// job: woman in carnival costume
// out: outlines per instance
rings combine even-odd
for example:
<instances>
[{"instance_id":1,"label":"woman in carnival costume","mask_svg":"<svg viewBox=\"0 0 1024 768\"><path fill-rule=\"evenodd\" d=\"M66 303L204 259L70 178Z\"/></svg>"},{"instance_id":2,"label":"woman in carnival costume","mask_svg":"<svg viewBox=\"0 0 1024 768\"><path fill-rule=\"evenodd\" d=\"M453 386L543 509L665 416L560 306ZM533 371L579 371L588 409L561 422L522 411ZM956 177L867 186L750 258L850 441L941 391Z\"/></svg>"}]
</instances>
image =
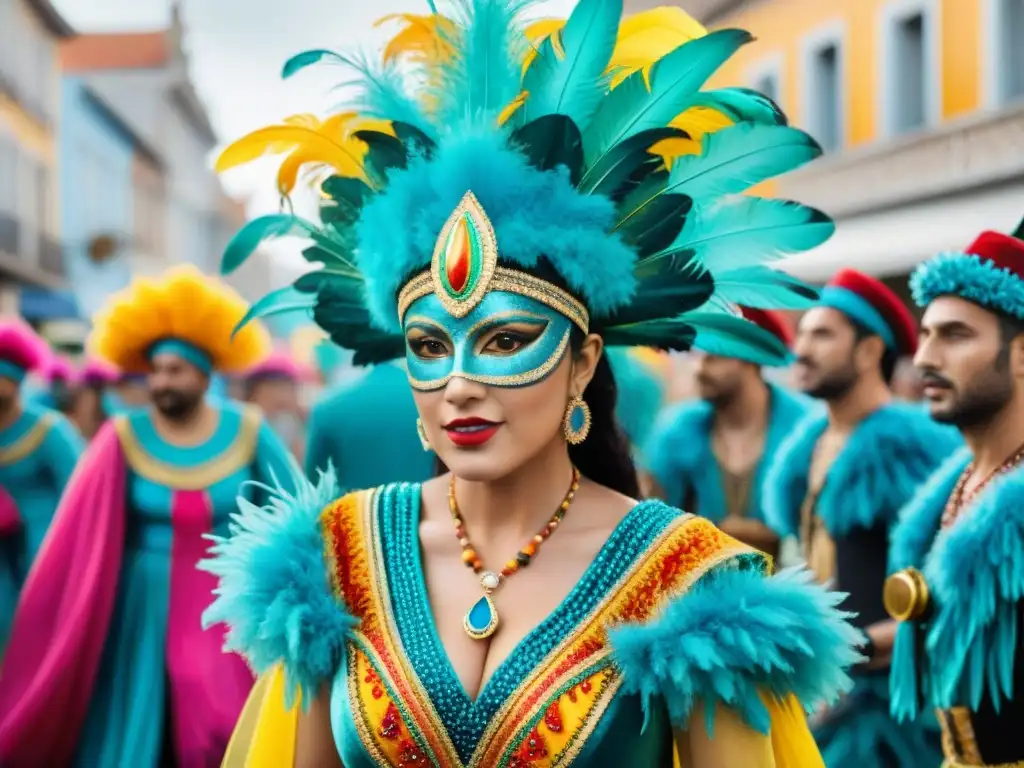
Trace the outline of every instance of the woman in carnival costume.
<instances>
[{"instance_id":1,"label":"woman in carnival costume","mask_svg":"<svg viewBox=\"0 0 1024 768\"><path fill-rule=\"evenodd\" d=\"M40 369L47 361L48 351L44 342L28 326L18 322L0 321L0 650L4 644L20 590L49 527L61 495L82 450L82 441L72 425L61 415L36 402L26 402L22 392L22 385L27 375Z\"/></svg>"},{"instance_id":2,"label":"woman in carnival costume","mask_svg":"<svg viewBox=\"0 0 1024 768\"><path fill-rule=\"evenodd\" d=\"M959 427L968 446L940 467L903 511L893 538L892 559L895 572L885 583L885 602L891 616L899 620L891 676L893 714L902 719L914 718L923 707L938 711L947 768L974 766L1024 767L1024 647L1020 641L1024 625L1024 245L1024 223L1012 236L986 231L962 252L945 252L919 266L910 279L915 302L924 309L920 348L914 362L922 372L933 419Z\"/></svg>"},{"instance_id":3,"label":"woman in carnival costume","mask_svg":"<svg viewBox=\"0 0 1024 768\"><path fill-rule=\"evenodd\" d=\"M226 151L222 166L294 139L295 159L331 163L339 173L323 181L322 226L283 215L251 223L227 249L227 268L239 263L262 234L302 233L314 239L307 256L325 267L297 281L317 322L362 362L405 356L424 436L451 472L421 484L399 484L337 497L330 473L261 510L244 504L232 538L220 540L207 567L221 578L207 621L229 624L228 648L243 653L262 676L236 730L228 765L367 766L667 765L677 750L686 766L822 766L801 710L844 689L857 638L829 595L798 572L771 574L770 561L702 520L656 501L637 503L636 472L615 421L615 388L603 344L687 349L697 337L722 354L779 346L775 339L738 315L730 301L735 292L785 306L806 289L756 262L822 242L821 213L796 204L730 194L813 159L821 150L762 97L744 90L698 91L704 82L750 35L736 29L707 33L675 8L620 21L621 1L582 0L568 20L531 44L517 3L475 0L459 4L454 16L413 19L388 51L419 72L420 93L407 94L393 65L365 66L363 113L385 124L353 134L354 150L294 122L251 135ZM314 50L291 60L285 72L337 54Z\"/></svg>"},{"instance_id":4,"label":"woman in carnival costume","mask_svg":"<svg viewBox=\"0 0 1024 768\"><path fill-rule=\"evenodd\" d=\"M105 768L166 764L206 768L218 765L254 678L240 657L222 655L222 630L202 631L200 616L210 603L215 580L195 567L208 548L204 535L226 532L238 493L253 497L249 482L286 478L288 454L254 409L208 402L206 391L212 371L245 371L269 352L269 337L259 324L249 325L231 339L232 330L246 315L247 305L235 292L189 268L180 268L157 281L139 280L114 297L96 318L90 343L93 353L124 371L147 374L153 408L115 417L95 436L68 485L50 531L22 594L0 676L0 765L11 768L72 765Z\"/></svg>"}]
</instances>

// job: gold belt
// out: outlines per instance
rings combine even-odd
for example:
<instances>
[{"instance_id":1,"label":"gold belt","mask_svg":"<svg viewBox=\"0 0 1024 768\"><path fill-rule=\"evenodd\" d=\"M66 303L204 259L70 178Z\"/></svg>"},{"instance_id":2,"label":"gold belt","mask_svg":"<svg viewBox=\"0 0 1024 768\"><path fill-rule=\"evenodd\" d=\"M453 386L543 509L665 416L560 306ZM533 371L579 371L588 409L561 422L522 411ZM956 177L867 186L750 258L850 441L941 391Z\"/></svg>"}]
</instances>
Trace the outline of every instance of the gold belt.
<instances>
[{"instance_id":1,"label":"gold belt","mask_svg":"<svg viewBox=\"0 0 1024 768\"><path fill-rule=\"evenodd\" d=\"M948 710L936 710L937 718L942 731L942 747L946 759L942 768L1024 768L1024 761L1018 761L996 765L986 764L982 760L973 727L970 710L965 707L954 707Z\"/></svg>"}]
</instances>

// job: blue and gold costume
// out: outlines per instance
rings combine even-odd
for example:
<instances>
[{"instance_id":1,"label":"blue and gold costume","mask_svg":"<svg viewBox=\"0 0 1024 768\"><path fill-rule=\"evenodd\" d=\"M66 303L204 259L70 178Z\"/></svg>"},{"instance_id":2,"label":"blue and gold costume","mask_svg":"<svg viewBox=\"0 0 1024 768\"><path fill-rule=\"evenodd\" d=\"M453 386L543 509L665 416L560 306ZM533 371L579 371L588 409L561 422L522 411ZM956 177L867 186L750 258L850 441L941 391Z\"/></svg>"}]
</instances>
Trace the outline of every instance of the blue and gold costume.
<instances>
[{"instance_id":1,"label":"blue and gold costume","mask_svg":"<svg viewBox=\"0 0 1024 768\"><path fill-rule=\"evenodd\" d=\"M1024 654L1020 635L1024 629L1024 474L1019 453L973 496L961 499L962 483L971 471L972 455L967 448L947 460L902 512L893 540L891 563L895 573L886 582L886 605L892 616L903 622L898 629L891 676L893 713L901 719L914 718L923 708L936 709L942 731L947 768L974 766L1024 766L1024 742L1019 727L1024 721ZM963 252L944 253L921 265L910 278L913 295L919 305L926 306L939 296L956 296L993 312L1024 320L1024 228L1013 237L987 231Z\"/></svg>"},{"instance_id":2,"label":"blue and gold costume","mask_svg":"<svg viewBox=\"0 0 1024 768\"><path fill-rule=\"evenodd\" d=\"M413 18L388 48L384 68L320 50L299 54L285 66L286 75L322 59L343 60L364 70L363 119L346 114L319 123L303 117L252 134L224 151L220 168L250 160L265 149L293 145L278 181L288 190L303 162L328 164L320 225L283 214L253 221L236 236L224 257L228 270L242 262L264 236L311 234L307 257L324 265L295 284L319 324L361 364L405 356L412 388L436 393L455 379L500 388L531 386L553 372L593 329L610 345L688 349L696 336L720 353L785 354L779 340L742 318L732 301L737 291L780 306L800 306L810 289L759 264L779 251L805 250L828 238L833 224L820 212L792 203L729 195L810 160L821 151L804 133L786 126L774 103L743 89L701 92L700 86L750 35L734 29L708 33L677 9L659 9L621 24L621 1L583 0L565 23L526 25L515 2L473 0L455 5L455 15ZM346 766L663 765L673 757L674 728L687 729L694 709L705 704L711 721L719 703L771 738L775 765L822 766L800 709L843 689L856 637L829 595L797 572L772 575L768 561L704 521L657 502L639 503L621 522L564 602L531 632L473 700L461 688L431 618L419 546L420 485L401 484L339 496L330 471L314 486L307 484L260 509L245 505L232 538L219 540L208 568L220 577L219 597L206 619L230 625L228 648L243 653L263 676L239 723L228 759L239 765L287 765L294 755L298 714L293 693L307 700L328 685L334 745ZM529 342L492 352L490 337L505 326L532 328ZM566 405L565 438L572 442L588 412L584 394ZM290 288L257 303L254 314L300 305ZM419 92L408 94L395 59L416 70Z\"/></svg>"}]
</instances>

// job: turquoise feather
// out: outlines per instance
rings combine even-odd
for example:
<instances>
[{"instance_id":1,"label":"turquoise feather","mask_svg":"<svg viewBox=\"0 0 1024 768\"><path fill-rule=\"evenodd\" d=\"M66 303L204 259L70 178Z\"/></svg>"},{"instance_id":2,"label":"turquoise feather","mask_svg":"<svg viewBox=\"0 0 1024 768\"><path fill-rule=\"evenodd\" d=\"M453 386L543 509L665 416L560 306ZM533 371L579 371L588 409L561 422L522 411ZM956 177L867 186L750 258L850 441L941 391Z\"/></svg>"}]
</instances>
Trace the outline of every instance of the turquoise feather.
<instances>
[{"instance_id":1,"label":"turquoise feather","mask_svg":"<svg viewBox=\"0 0 1024 768\"><path fill-rule=\"evenodd\" d=\"M459 27L458 39L453 41L454 55L437 66L438 81L433 90L436 106L432 117L437 127L446 131L458 130L472 125L489 127L506 107L518 97L521 89L521 64L525 51L525 39L520 14L529 3L525 0L459 0L456 21Z\"/></svg>"},{"instance_id":2,"label":"turquoise feather","mask_svg":"<svg viewBox=\"0 0 1024 768\"><path fill-rule=\"evenodd\" d=\"M299 311L310 311L315 307L317 299L315 295L305 294L291 286L286 287L272 291L250 306L248 310L232 331L232 338L244 327L254 319L259 318Z\"/></svg>"},{"instance_id":3,"label":"turquoise feather","mask_svg":"<svg viewBox=\"0 0 1024 768\"><path fill-rule=\"evenodd\" d=\"M820 211L791 201L743 196L695 206L687 216L683 227L673 244L661 252L642 260L641 265L681 256L699 261L705 268L715 272L755 265L790 254L811 249L826 241L834 232L834 223Z\"/></svg>"},{"instance_id":4,"label":"turquoise feather","mask_svg":"<svg viewBox=\"0 0 1024 768\"><path fill-rule=\"evenodd\" d=\"M594 165L617 144L640 132L654 128L663 128L682 112L705 82L736 50L753 39L749 33L739 30L718 30L681 46L657 62L651 70L649 89L641 70L629 76L603 99L584 135L585 154L589 165Z\"/></svg>"},{"instance_id":5,"label":"turquoise feather","mask_svg":"<svg viewBox=\"0 0 1024 768\"><path fill-rule=\"evenodd\" d=\"M338 54L332 51L324 49L314 49L305 51L295 55L288 59L283 67L281 78L286 79L291 77L300 71L308 67L326 60L333 60L340 63L344 60Z\"/></svg>"},{"instance_id":6,"label":"turquoise feather","mask_svg":"<svg viewBox=\"0 0 1024 768\"><path fill-rule=\"evenodd\" d=\"M524 79L522 87L529 94L523 107L525 120L531 120L547 114L561 114L569 116L578 126L585 126L596 111L607 90L606 70L616 43L619 21L622 14L622 0L581 0L570 16L561 32L564 57L559 60L549 39L532 63Z\"/></svg>"},{"instance_id":7,"label":"turquoise feather","mask_svg":"<svg viewBox=\"0 0 1024 768\"><path fill-rule=\"evenodd\" d=\"M285 236L300 236L311 237L316 230L314 225L291 214L273 214L259 217L248 222L234 235L226 247L221 262L221 274L227 275L239 268L257 249L262 242Z\"/></svg>"},{"instance_id":8,"label":"turquoise feather","mask_svg":"<svg viewBox=\"0 0 1024 768\"><path fill-rule=\"evenodd\" d=\"M740 316L708 312L691 312L681 318L696 330L696 339L693 345L706 353L726 357L735 357L765 366L776 366L785 362L789 356L789 351L784 343L773 334Z\"/></svg>"},{"instance_id":9,"label":"turquoise feather","mask_svg":"<svg viewBox=\"0 0 1024 768\"><path fill-rule=\"evenodd\" d=\"M820 156L821 148L809 135L796 129L782 126L741 123L704 136L701 154L681 157L674 162L665 192L685 194L695 199L705 200L743 192L756 184L795 169Z\"/></svg>"},{"instance_id":10,"label":"turquoise feather","mask_svg":"<svg viewBox=\"0 0 1024 768\"><path fill-rule=\"evenodd\" d=\"M358 76L338 84L337 89L347 90L355 88L359 94L355 100L348 100L338 107L344 109L355 108L365 116L410 125L433 141L439 132L416 100L405 91L405 82L399 69L393 62L378 62L361 55L339 55L339 59Z\"/></svg>"},{"instance_id":11,"label":"turquoise feather","mask_svg":"<svg viewBox=\"0 0 1024 768\"><path fill-rule=\"evenodd\" d=\"M735 122L752 122L771 125L787 125L786 116L773 101L756 91L744 88L724 88L698 93L689 106L713 108L723 113Z\"/></svg>"},{"instance_id":12,"label":"turquoise feather","mask_svg":"<svg viewBox=\"0 0 1024 768\"><path fill-rule=\"evenodd\" d=\"M714 274L715 289L712 301L763 309L806 309L819 298L816 290L802 281L783 272L762 266L747 266Z\"/></svg>"}]
</instances>

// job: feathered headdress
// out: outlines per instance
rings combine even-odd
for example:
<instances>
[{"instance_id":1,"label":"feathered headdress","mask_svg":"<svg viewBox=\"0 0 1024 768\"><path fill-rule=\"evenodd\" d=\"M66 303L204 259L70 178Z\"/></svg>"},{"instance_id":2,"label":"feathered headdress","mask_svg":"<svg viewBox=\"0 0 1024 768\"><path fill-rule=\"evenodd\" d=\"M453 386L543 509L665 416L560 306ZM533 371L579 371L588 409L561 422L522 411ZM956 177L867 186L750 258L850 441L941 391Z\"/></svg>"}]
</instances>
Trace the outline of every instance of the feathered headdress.
<instances>
[{"instance_id":1,"label":"feathered headdress","mask_svg":"<svg viewBox=\"0 0 1024 768\"><path fill-rule=\"evenodd\" d=\"M159 280L139 279L112 297L107 306L96 316L89 346L92 353L120 369L125 374L143 373L149 370L149 361L154 352L169 344L202 367L229 373L244 371L266 357L271 348L269 335L260 323L249 324L232 337L232 331L245 315L248 306L244 299L227 285L204 276L192 265L173 268Z\"/></svg>"},{"instance_id":2,"label":"feathered headdress","mask_svg":"<svg viewBox=\"0 0 1024 768\"><path fill-rule=\"evenodd\" d=\"M46 344L31 327L20 321L0 321L0 376L21 382L27 373L39 369L47 359L48 349Z\"/></svg>"},{"instance_id":3,"label":"feathered headdress","mask_svg":"<svg viewBox=\"0 0 1024 768\"><path fill-rule=\"evenodd\" d=\"M622 0L582 0L566 22L525 23L526 0L456 0L451 15L403 16L404 27L386 48L382 62L359 60L325 50L306 51L286 62L285 78L316 62L336 62L355 70L361 97L355 111L321 122L301 118L250 134L226 149L217 163L221 171L269 152L288 152L279 186L287 192L302 165L322 170L320 224L286 213L253 219L235 236L224 256L223 271L236 269L264 239L296 234L314 241L303 255L323 267L253 305L250 317L304 308L360 364L403 355L400 315L414 299L433 291L451 312L465 312L488 290L514 290L545 299L585 330L599 331L609 345L687 349L699 335L706 350L728 355L751 349L772 360L786 356L780 340L742 317L736 307L804 307L815 294L800 282L765 266L780 256L813 248L831 236L834 224L822 212L793 202L743 195L750 187L815 159L822 150L807 134L789 126L775 103L742 87L701 91L707 79L752 36L735 28L708 32L677 8L661 8L621 21Z\"/></svg>"},{"instance_id":4,"label":"feathered headdress","mask_svg":"<svg viewBox=\"0 0 1024 768\"><path fill-rule=\"evenodd\" d=\"M46 383L51 384L59 383L64 384L69 384L76 380L77 373L72 362L62 355L52 352L49 353L47 361L41 368L41 377Z\"/></svg>"}]
</instances>

